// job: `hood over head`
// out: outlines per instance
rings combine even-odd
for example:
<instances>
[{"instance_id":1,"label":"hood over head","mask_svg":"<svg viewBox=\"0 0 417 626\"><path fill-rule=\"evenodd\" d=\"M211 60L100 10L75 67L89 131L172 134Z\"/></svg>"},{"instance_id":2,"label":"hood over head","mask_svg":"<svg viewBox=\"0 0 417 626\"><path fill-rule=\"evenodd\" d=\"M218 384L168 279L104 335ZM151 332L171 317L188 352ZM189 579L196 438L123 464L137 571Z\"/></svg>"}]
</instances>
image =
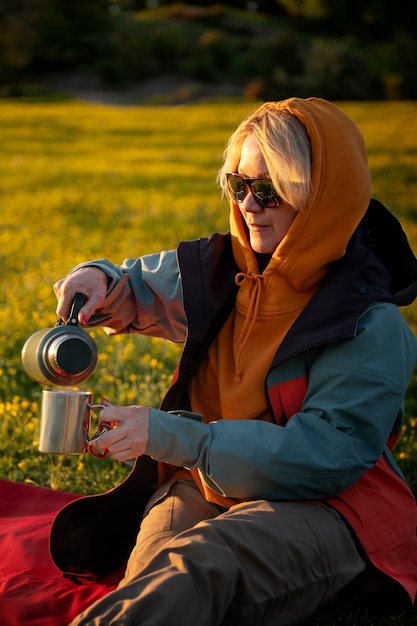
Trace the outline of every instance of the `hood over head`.
<instances>
[{"instance_id":1,"label":"hood over head","mask_svg":"<svg viewBox=\"0 0 417 626\"><path fill-rule=\"evenodd\" d=\"M366 212L371 198L371 179L364 140L357 126L349 116L330 102L316 98L291 98L283 101L265 103L251 116L259 120L285 112L295 116L304 125L311 143L312 162L311 177L311 191L298 213L287 234L275 250L264 274L278 274L289 282L296 291L307 291L318 285L326 275L329 265L345 254L349 240ZM250 246L243 219L238 204L232 201L230 219L234 254L241 271L254 272L255 256Z\"/></svg>"}]
</instances>

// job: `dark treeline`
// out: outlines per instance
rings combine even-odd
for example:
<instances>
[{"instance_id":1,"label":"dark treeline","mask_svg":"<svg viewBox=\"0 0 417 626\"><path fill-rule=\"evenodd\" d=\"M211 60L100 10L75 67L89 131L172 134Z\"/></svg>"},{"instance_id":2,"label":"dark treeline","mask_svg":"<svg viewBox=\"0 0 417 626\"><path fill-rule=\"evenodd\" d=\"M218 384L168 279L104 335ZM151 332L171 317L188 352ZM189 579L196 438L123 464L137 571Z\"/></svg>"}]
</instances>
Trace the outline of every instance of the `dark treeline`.
<instances>
[{"instance_id":1,"label":"dark treeline","mask_svg":"<svg viewBox=\"0 0 417 626\"><path fill-rule=\"evenodd\" d=\"M285 97L289 94L304 96L313 94L332 99L352 99L417 98L417 4L408 0L287 0L232 1L202 7L198 2L178 3L148 0L0 0L0 96L15 96L41 92L52 78L66 79L76 74L93 77L102 88L123 89L163 76L175 75L189 81L197 81L208 86L233 85L234 93L267 99Z\"/></svg>"}]
</instances>

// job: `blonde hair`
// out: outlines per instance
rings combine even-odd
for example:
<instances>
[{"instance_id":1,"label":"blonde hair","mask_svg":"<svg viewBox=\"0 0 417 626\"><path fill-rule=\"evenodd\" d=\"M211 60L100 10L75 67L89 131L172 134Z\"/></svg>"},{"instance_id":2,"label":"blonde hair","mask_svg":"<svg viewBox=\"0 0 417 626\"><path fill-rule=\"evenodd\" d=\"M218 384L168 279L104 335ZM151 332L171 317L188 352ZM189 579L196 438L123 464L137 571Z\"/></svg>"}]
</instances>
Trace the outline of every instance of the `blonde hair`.
<instances>
[{"instance_id":1,"label":"blonde hair","mask_svg":"<svg viewBox=\"0 0 417 626\"><path fill-rule=\"evenodd\" d=\"M312 163L311 144L305 127L298 118L286 111L281 110L272 102L263 105L243 121L231 136L225 149L223 165L218 174L218 180L224 196L228 196L226 173L235 173L238 169L243 142L249 135L253 135L265 160L272 183L279 196L297 210L301 209L309 196L311 187L311 167Z\"/></svg>"}]
</instances>

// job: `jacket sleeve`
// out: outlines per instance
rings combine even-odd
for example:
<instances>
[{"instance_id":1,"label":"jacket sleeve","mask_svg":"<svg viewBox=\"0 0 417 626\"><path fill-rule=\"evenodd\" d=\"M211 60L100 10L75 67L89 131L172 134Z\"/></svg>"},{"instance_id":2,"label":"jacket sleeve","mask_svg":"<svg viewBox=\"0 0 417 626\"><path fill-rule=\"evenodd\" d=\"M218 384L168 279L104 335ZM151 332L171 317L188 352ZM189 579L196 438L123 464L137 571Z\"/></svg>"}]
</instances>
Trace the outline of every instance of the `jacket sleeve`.
<instances>
[{"instance_id":1,"label":"jacket sleeve","mask_svg":"<svg viewBox=\"0 0 417 626\"><path fill-rule=\"evenodd\" d=\"M346 489L377 461L386 447L386 442L402 410L405 392L416 361L417 341L396 306L389 304L378 304L371 307L359 318L355 337L351 340L332 344L322 348L311 369L307 392L300 412L293 415L285 427L261 421L249 420L219 421L207 424L155 410L151 411L150 436L147 453L157 459L188 468L198 468L202 480L214 491L225 496L249 499L320 499L337 495Z\"/></svg>"},{"instance_id":2,"label":"jacket sleeve","mask_svg":"<svg viewBox=\"0 0 417 626\"><path fill-rule=\"evenodd\" d=\"M100 268L108 277L108 292L104 304L89 320L88 326L103 326L108 334L135 332L183 343L186 337L187 327L182 296L182 284L177 259L176 251L164 251L157 254L152 254L134 259L126 259L120 267L105 259L96 260L81 264L71 270L70 274L80 268L91 266Z\"/></svg>"}]
</instances>

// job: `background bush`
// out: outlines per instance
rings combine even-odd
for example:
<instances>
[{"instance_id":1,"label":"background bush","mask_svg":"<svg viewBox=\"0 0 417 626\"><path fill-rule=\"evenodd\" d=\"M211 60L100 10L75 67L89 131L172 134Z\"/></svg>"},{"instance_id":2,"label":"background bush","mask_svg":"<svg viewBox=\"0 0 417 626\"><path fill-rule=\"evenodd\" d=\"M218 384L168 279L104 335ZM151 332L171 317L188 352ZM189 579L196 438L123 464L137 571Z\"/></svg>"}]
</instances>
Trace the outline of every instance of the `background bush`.
<instances>
[{"instance_id":1,"label":"background bush","mask_svg":"<svg viewBox=\"0 0 417 626\"><path fill-rule=\"evenodd\" d=\"M0 95L19 95L38 94L51 89L65 90L70 78L75 76L102 88L125 89L159 77L174 75L183 81L198 81L201 85L200 91L190 90L187 98L207 97L226 84L235 96L279 99L292 95L345 99L417 98L417 50L417 4L408 2L387 3L383 0L364 0L360 2L324 0L278 0L274 2L230 2L208 6L167 2L158 3L122 0L90 0L86 2L75 0L3 0L0 11Z\"/></svg>"}]
</instances>

